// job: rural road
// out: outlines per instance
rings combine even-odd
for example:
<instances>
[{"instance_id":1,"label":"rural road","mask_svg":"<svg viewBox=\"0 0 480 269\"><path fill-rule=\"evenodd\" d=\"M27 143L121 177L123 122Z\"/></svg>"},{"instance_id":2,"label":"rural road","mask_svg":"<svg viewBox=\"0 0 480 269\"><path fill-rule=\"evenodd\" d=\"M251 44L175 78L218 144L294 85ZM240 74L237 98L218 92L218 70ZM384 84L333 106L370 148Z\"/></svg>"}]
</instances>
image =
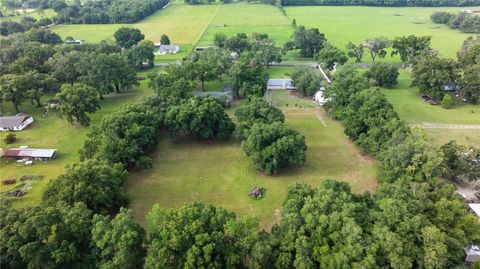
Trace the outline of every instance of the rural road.
<instances>
[{"instance_id":1,"label":"rural road","mask_svg":"<svg viewBox=\"0 0 480 269\"><path fill-rule=\"evenodd\" d=\"M452 124L434 123L414 123L409 125L412 127L416 127L426 129L476 129L480 130L480 125L464 124Z\"/></svg>"}]
</instances>

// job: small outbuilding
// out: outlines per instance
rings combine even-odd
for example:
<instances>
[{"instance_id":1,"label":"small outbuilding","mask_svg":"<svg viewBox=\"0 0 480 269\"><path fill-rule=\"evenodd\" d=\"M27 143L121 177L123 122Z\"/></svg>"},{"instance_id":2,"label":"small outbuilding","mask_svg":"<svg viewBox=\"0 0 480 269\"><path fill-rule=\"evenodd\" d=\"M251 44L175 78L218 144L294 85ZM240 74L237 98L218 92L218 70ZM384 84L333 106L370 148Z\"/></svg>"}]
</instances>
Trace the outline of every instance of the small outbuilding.
<instances>
[{"instance_id":1,"label":"small outbuilding","mask_svg":"<svg viewBox=\"0 0 480 269\"><path fill-rule=\"evenodd\" d=\"M15 116L0 117L0 131L20 131L24 129L33 122L33 117L30 115L18 114Z\"/></svg>"},{"instance_id":2,"label":"small outbuilding","mask_svg":"<svg viewBox=\"0 0 480 269\"><path fill-rule=\"evenodd\" d=\"M291 90L295 90L296 88L293 83L293 80L289 78L272 78L267 81L267 90L275 90L284 89Z\"/></svg>"},{"instance_id":3,"label":"small outbuilding","mask_svg":"<svg viewBox=\"0 0 480 269\"><path fill-rule=\"evenodd\" d=\"M468 263L472 263L480 261L480 249L478 246L474 245L471 245L465 248L464 249L466 256L465 261Z\"/></svg>"},{"instance_id":4,"label":"small outbuilding","mask_svg":"<svg viewBox=\"0 0 480 269\"><path fill-rule=\"evenodd\" d=\"M17 159L23 159L44 160L50 160L55 158L56 156L56 149L43 149L35 148L21 147L19 148L12 148L5 151L4 156L4 157L8 158Z\"/></svg>"},{"instance_id":5,"label":"small outbuilding","mask_svg":"<svg viewBox=\"0 0 480 269\"><path fill-rule=\"evenodd\" d=\"M160 45L159 48L158 53L162 55L169 54L175 54L179 52L180 51L180 47L177 45Z\"/></svg>"}]
</instances>

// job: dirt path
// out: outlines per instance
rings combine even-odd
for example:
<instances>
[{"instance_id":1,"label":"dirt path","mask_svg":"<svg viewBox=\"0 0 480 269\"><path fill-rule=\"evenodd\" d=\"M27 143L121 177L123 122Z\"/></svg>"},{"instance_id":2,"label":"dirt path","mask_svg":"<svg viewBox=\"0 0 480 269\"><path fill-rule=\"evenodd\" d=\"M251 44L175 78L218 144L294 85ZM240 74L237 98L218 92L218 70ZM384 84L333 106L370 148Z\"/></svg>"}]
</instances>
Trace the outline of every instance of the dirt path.
<instances>
[{"instance_id":1,"label":"dirt path","mask_svg":"<svg viewBox=\"0 0 480 269\"><path fill-rule=\"evenodd\" d=\"M316 113L315 113L317 117L324 127L328 127L327 126L322 117L321 113L317 111Z\"/></svg>"},{"instance_id":2,"label":"dirt path","mask_svg":"<svg viewBox=\"0 0 480 269\"><path fill-rule=\"evenodd\" d=\"M426 129L479 129L480 131L480 125L453 124L433 123L413 123L415 124L410 124L411 127L416 127Z\"/></svg>"}]
</instances>

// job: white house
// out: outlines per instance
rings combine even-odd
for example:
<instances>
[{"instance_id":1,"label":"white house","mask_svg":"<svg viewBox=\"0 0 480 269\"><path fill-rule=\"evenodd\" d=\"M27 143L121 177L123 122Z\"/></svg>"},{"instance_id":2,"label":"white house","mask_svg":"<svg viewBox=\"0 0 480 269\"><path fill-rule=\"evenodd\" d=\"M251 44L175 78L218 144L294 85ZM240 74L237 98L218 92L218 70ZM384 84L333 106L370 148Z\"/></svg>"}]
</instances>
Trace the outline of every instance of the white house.
<instances>
[{"instance_id":1,"label":"white house","mask_svg":"<svg viewBox=\"0 0 480 269\"><path fill-rule=\"evenodd\" d=\"M169 54L175 54L179 52L180 48L178 45L160 45L158 52L158 53L162 55Z\"/></svg>"},{"instance_id":2,"label":"white house","mask_svg":"<svg viewBox=\"0 0 480 269\"><path fill-rule=\"evenodd\" d=\"M68 39L70 40L65 40L65 43L69 45L83 45L84 40L74 40Z\"/></svg>"},{"instance_id":3,"label":"white house","mask_svg":"<svg viewBox=\"0 0 480 269\"><path fill-rule=\"evenodd\" d=\"M267 81L267 88L268 90L272 90L285 89L292 90L296 89L294 85L293 84L293 80L289 78L272 78Z\"/></svg>"},{"instance_id":4,"label":"white house","mask_svg":"<svg viewBox=\"0 0 480 269\"><path fill-rule=\"evenodd\" d=\"M20 131L27 127L27 126L33 122L33 117L29 115L18 115L14 116L0 117L0 131Z\"/></svg>"},{"instance_id":5,"label":"white house","mask_svg":"<svg viewBox=\"0 0 480 269\"><path fill-rule=\"evenodd\" d=\"M469 263L480 261L480 250L478 246L474 245L471 245L465 248L464 249L466 256L466 257L465 261Z\"/></svg>"}]
</instances>

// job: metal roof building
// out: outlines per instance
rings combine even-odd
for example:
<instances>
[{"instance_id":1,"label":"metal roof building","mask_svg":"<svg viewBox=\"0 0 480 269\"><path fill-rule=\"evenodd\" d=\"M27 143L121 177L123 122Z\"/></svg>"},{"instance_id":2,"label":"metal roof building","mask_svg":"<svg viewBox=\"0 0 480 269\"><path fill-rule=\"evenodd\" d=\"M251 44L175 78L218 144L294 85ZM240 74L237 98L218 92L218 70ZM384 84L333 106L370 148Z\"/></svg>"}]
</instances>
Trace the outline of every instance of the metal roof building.
<instances>
[{"instance_id":1,"label":"metal roof building","mask_svg":"<svg viewBox=\"0 0 480 269\"><path fill-rule=\"evenodd\" d=\"M5 151L4 155L6 158L27 159L38 159L43 160L55 158L57 149L48 149L28 148L12 148Z\"/></svg>"}]
</instances>

